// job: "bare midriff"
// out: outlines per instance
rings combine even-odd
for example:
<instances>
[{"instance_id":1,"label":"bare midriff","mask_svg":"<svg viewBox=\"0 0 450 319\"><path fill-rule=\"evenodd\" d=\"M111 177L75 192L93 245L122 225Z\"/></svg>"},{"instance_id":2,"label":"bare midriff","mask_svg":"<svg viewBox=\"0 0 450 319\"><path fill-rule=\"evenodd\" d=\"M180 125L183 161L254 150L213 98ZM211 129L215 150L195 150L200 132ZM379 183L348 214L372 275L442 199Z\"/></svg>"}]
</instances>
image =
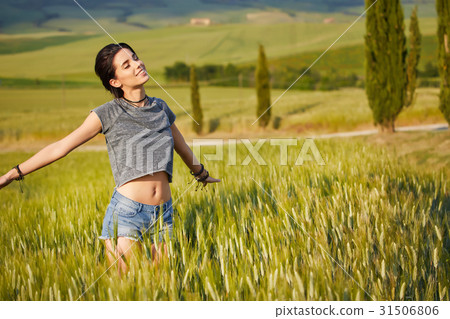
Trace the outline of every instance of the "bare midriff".
<instances>
[{"instance_id":1,"label":"bare midriff","mask_svg":"<svg viewBox=\"0 0 450 319\"><path fill-rule=\"evenodd\" d=\"M163 171L143 176L128 182L122 185L116 189L118 192L126 197L143 204L154 205L159 205L170 200L171 196L171 192L167 173Z\"/></svg>"}]
</instances>

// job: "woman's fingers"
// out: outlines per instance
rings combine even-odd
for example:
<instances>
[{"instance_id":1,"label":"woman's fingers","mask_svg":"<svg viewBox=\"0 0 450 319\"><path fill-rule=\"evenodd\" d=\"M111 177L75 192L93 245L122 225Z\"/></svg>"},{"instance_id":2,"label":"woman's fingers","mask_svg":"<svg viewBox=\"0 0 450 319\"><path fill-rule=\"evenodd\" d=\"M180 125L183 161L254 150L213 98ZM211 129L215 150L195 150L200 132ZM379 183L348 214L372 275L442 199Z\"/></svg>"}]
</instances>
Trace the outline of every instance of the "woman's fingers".
<instances>
[{"instance_id":1,"label":"woman's fingers","mask_svg":"<svg viewBox=\"0 0 450 319\"><path fill-rule=\"evenodd\" d=\"M206 187L208 183L216 183L221 181L220 179L216 179L210 176L208 176L208 178L200 183L204 184L203 185L203 187Z\"/></svg>"},{"instance_id":2,"label":"woman's fingers","mask_svg":"<svg viewBox=\"0 0 450 319\"><path fill-rule=\"evenodd\" d=\"M219 182L222 180L213 178L210 176L206 179L206 182L211 183Z\"/></svg>"},{"instance_id":3,"label":"woman's fingers","mask_svg":"<svg viewBox=\"0 0 450 319\"><path fill-rule=\"evenodd\" d=\"M208 176L208 178L204 181L202 182L205 187L208 183L216 183L221 181L220 179L216 179L210 176Z\"/></svg>"}]
</instances>

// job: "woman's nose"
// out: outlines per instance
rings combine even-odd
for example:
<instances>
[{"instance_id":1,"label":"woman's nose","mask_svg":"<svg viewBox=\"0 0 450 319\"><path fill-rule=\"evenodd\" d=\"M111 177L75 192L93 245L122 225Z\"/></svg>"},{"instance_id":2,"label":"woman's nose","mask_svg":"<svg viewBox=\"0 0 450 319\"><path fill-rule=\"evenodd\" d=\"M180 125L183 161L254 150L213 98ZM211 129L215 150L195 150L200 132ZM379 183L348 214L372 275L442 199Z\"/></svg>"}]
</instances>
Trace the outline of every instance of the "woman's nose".
<instances>
[{"instance_id":1,"label":"woman's nose","mask_svg":"<svg viewBox=\"0 0 450 319\"><path fill-rule=\"evenodd\" d=\"M137 62L137 66L135 67L143 69L145 68L144 64L141 60L137 60L139 61L135 61Z\"/></svg>"}]
</instances>

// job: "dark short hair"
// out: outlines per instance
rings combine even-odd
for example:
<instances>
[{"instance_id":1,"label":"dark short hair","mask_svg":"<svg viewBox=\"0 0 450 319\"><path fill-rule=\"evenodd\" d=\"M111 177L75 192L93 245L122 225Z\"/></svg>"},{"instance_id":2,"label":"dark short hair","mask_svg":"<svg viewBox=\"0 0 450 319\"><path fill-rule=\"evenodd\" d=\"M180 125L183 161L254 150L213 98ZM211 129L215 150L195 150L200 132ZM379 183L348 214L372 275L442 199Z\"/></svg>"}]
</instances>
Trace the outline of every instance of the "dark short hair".
<instances>
[{"instance_id":1,"label":"dark short hair","mask_svg":"<svg viewBox=\"0 0 450 319\"><path fill-rule=\"evenodd\" d=\"M122 89L111 86L109 82L110 80L115 78L115 72L116 70L113 64L113 60L115 55L122 49L129 49L133 54L137 54L135 52L128 44L124 43L114 44L114 43L106 46L99 51L96 58L95 65L95 72L100 78L105 89L109 91L115 98L119 98L123 97L124 93Z\"/></svg>"}]
</instances>

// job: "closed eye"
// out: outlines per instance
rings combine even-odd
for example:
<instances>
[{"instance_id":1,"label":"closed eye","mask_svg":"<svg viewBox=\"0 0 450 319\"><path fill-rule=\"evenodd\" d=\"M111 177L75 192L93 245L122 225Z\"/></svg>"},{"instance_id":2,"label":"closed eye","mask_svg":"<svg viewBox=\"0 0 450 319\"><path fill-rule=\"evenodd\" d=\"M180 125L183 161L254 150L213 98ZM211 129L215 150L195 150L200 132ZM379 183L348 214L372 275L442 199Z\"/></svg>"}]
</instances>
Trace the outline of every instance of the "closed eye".
<instances>
[{"instance_id":1,"label":"closed eye","mask_svg":"<svg viewBox=\"0 0 450 319\"><path fill-rule=\"evenodd\" d=\"M127 60L123 62L122 65L123 68L126 69L129 67L129 60ZM133 54L132 58L134 61L138 61L139 60L136 54ZM125 63L128 63L126 66Z\"/></svg>"}]
</instances>

